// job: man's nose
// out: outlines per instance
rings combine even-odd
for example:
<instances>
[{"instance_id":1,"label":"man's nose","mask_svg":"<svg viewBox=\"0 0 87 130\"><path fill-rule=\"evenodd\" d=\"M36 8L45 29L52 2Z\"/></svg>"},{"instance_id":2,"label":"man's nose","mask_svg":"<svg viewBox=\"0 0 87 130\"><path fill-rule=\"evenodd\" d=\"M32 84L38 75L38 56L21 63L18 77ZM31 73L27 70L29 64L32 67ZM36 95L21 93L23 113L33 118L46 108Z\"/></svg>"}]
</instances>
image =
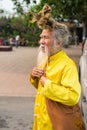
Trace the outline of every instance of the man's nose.
<instances>
[{"instance_id":1,"label":"man's nose","mask_svg":"<svg viewBox=\"0 0 87 130\"><path fill-rule=\"evenodd\" d=\"M43 37L42 40L41 38L39 43L43 45L45 45L45 42Z\"/></svg>"}]
</instances>

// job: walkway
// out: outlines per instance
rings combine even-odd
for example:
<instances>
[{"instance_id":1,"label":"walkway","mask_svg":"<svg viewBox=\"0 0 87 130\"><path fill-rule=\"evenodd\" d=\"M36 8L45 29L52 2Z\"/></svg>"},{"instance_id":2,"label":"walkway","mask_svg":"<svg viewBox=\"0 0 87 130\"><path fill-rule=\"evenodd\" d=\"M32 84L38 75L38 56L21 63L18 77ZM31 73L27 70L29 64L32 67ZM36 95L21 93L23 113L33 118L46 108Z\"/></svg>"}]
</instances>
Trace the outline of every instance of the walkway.
<instances>
[{"instance_id":1,"label":"walkway","mask_svg":"<svg viewBox=\"0 0 87 130\"><path fill-rule=\"evenodd\" d=\"M31 70L31 69L35 64L36 60L36 56L37 50L36 48L22 47L17 48L17 50L14 46L13 51L4 52L0 52L0 96L16 96L31 97L35 95L35 89L30 85L29 80L29 74Z\"/></svg>"},{"instance_id":2,"label":"walkway","mask_svg":"<svg viewBox=\"0 0 87 130\"><path fill-rule=\"evenodd\" d=\"M36 64L37 48L22 47L16 48L14 46L13 51L4 52L0 52L0 96L14 96L31 97L33 96L34 98L36 91L34 87L33 88L29 81L29 75L31 70ZM78 66L79 60L79 58L81 54L81 50L80 46L76 47L77 46L72 46L67 49L64 50L71 56L75 61Z\"/></svg>"}]
</instances>

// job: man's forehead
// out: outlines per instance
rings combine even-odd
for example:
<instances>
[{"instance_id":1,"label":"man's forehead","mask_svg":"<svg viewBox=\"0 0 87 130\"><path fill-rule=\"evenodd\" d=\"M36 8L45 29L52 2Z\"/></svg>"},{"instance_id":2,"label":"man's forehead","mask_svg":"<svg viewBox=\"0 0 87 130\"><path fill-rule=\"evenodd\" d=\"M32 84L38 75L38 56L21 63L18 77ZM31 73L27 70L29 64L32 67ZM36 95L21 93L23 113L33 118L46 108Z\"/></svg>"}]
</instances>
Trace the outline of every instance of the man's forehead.
<instances>
[{"instance_id":1,"label":"man's forehead","mask_svg":"<svg viewBox=\"0 0 87 130\"><path fill-rule=\"evenodd\" d=\"M47 30L43 30L40 36L44 36L42 35L47 36L48 36L52 34L53 33Z\"/></svg>"},{"instance_id":2,"label":"man's forehead","mask_svg":"<svg viewBox=\"0 0 87 130\"><path fill-rule=\"evenodd\" d=\"M49 36L49 34L45 33L41 33L40 37L41 36Z\"/></svg>"}]
</instances>

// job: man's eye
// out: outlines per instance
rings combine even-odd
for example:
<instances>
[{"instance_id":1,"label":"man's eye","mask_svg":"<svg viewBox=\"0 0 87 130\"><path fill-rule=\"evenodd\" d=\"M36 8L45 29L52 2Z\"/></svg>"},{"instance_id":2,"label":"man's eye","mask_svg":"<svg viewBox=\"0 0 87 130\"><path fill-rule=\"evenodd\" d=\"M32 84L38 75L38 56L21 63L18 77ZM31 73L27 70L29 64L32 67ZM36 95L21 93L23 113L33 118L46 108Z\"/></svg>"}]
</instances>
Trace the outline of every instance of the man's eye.
<instances>
[{"instance_id":1,"label":"man's eye","mask_svg":"<svg viewBox=\"0 0 87 130\"><path fill-rule=\"evenodd\" d=\"M47 39L50 37L46 36L44 37Z\"/></svg>"},{"instance_id":2,"label":"man's eye","mask_svg":"<svg viewBox=\"0 0 87 130\"><path fill-rule=\"evenodd\" d=\"M40 39L44 38L45 39L49 39L49 37L47 36L41 36Z\"/></svg>"}]
</instances>

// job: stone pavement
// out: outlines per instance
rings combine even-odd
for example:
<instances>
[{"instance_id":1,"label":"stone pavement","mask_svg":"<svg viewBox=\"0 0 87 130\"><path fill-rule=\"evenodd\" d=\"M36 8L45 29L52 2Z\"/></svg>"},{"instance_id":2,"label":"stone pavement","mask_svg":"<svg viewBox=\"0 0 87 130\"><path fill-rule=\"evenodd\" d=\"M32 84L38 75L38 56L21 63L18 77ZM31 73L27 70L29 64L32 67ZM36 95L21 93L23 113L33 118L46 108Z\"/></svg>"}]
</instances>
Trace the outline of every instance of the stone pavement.
<instances>
[{"instance_id":1,"label":"stone pavement","mask_svg":"<svg viewBox=\"0 0 87 130\"><path fill-rule=\"evenodd\" d=\"M21 47L17 48L13 47L13 51L4 52L0 52L0 96L14 96L21 97L19 96L28 97L34 97L36 92L34 86L33 88L29 81L29 75L31 70L36 64L36 60L38 48L25 47ZM70 46L68 49L64 49L71 58L73 58L77 65L78 67L79 60L80 54L81 56L81 47L79 46Z\"/></svg>"},{"instance_id":2,"label":"stone pavement","mask_svg":"<svg viewBox=\"0 0 87 130\"><path fill-rule=\"evenodd\" d=\"M13 51L4 52L0 52L0 130L30 130L32 129L33 113L33 109L36 91L34 87L33 88L29 81L29 74L31 70L36 64L36 60L38 48L32 47L19 47L17 48L13 47ZM79 64L79 59L81 55L81 46L71 46L68 48L64 49L71 58L76 62L78 68Z\"/></svg>"},{"instance_id":3,"label":"stone pavement","mask_svg":"<svg viewBox=\"0 0 87 130\"><path fill-rule=\"evenodd\" d=\"M37 49L35 48L29 48L27 47L23 48L24 47L15 48L14 46L13 51L3 52L5 51L1 52L0 53L0 96L23 96L28 97L26 96L30 97L35 95L35 89L32 87L31 86L29 82L29 74L31 69L35 64L36 57L37 53Z\"/></svg>"},{"instance_id":4,"label":"stone pavement","mask_svg":"<svg viewBox=\"0 0 87 130\"><path fill-rule=\"evenodd\" d=\"M33 115L33 111L34 99L36 91L35 90L32 86L29 81L29 74L31 70L31 68L35 65L37 52L37 48L21 47L17 48L13 47L13 51L4 52L0 52L0 130L31 130L32 128Z\"/></svg>"},{"instance_id":5,"label":"stone pavement","mask_svg":"<svg viewBox=\"0 0 87 130\"><path fill-rule=\"evenodd\" d=\"M1 95L0 100L0 130L32 130L33 114L33 110L34 100L33 96L32 98L28 97L7 97L9 96L3 97Z\"/></svg>"}]
</instances>

